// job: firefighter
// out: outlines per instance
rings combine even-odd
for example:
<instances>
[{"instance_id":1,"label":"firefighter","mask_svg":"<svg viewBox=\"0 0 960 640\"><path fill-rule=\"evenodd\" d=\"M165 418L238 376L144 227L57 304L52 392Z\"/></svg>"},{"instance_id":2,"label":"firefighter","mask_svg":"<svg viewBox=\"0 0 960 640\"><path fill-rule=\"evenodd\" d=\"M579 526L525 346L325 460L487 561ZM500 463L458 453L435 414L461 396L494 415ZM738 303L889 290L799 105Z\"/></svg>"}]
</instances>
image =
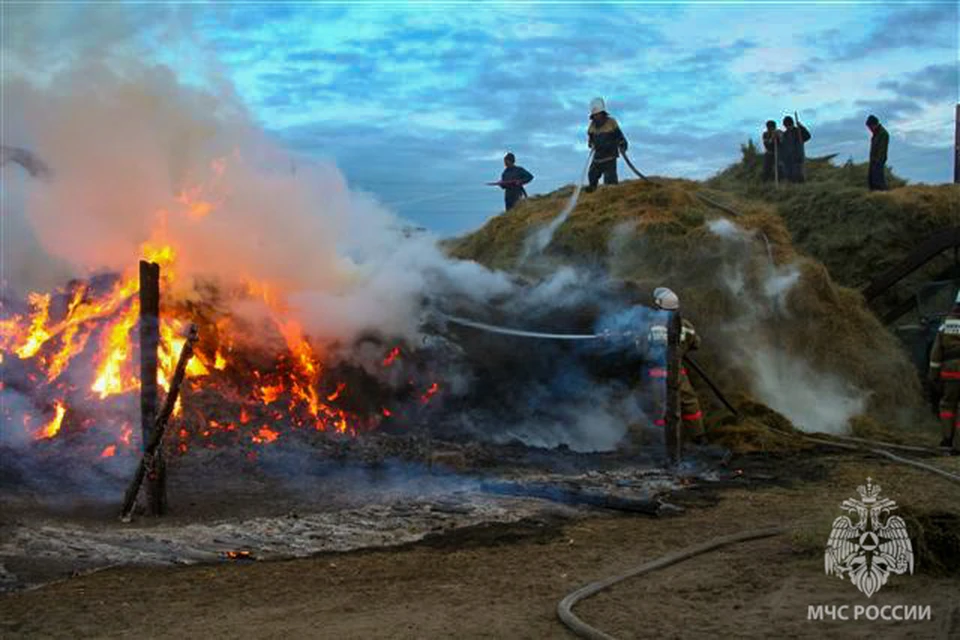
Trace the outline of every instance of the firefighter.
<instances>
[{"instance_id":1,"label":"firefighter","mask_svg":"<svg viewBox=\"0 0 960 640\"><path fill-rule=\"evenodd\" d=\"M960 423L957 416L960 403L960 291L958 291L953 308L939 328L931 351L928 378L939 398L939 417L942 427L941 447L950 447L954 455L960 455L960 438L957 434Z\"/></svg>"},{"instance_id":2,"label":"firefighter","mask_svg":"<svg viewBox=\"0 0 960 640\"><path fill-rule=\"evenodd\" d=\"M618 184L617 168L617 160L620 153L627 150L628 144L616 120L609 116L606 110L604 100L598 97L592 100L590 106L590 124L588 128L588 146L595 152L588 174L589 186L585 189L588 193L597 189L601 175L605 185L613 185Z\"/></svg>"},{"instance_id":3,"label":"firefighter","mask_svg":"<svg viewBox=\"0 0 960 640\"><path fill-rule=\"evenodd\" d=\"M667 366L666 361L668 334L668 314L657 314L659 317L651 323L646 339L644 376L652 395L646 407L653 413L654 424L658 426L666 426L666 390ZM702 413L697 395L690 382L686 368L681 365L679 383L679 417L683 425L683 438L701 444L705 438ZM682 325L678 358L681 363L686 352L699 348L700 340L691 322L681 317ZM658 287L653 293L654 307L659 310L675 312L679 310L679 298L673 291L665 287Z\"/></svg>"},{"instance_id":4,"label":"firefighter","mask_svg":"<svg viewBox=\"0 0 960 640\"><path fill-rule=\"evenodd\" d=\"M778 129L774 120L768 120L766 123L766 129L762 135L762 140L765 151L764 159L762 180L766 182L774 181L778 176L783 174L780 164L780 152L779 148L782 134Z\"/></svg>"},{"instance_id":5,"label":"firefighter","mask_svg":"<svg viewBox=\"0 0 960 640\"><path fill-rule=\"evenodd\" d=\"M800 183L805 182L804 168L805 156L804 144L812 138L807 128L797 122L795 126L793 117L787 116L783 120L784 129L779 149L781 161L784 169L785 177L789 182Z\"/></svg>"},{"instance_id":6,"label":"firefighter","mask_svg":"<svg viewBox=\"0 0 960 640\"><path fill-rule=\"evenodd\" d=\"M889 142L889 135L887 131L880 123L876 115L869 115L865 123L872 135L871 139L869 159L868 186L869 190L887 190L885 175L885 167Z\"/></svg>"},{"instance_id":7,"label":"firefighter","mask_svg":"<svg viewBox=\"0 0 960 640\"><path fill-rule=\"evenodd\" d=\"M502 173L499 185L504 190L505 206L505 210L508 211L514 207L519 201L527 195L523 186L533 180L533 175L523 168L515 164L515 157L513 153L507 153L503 159L505 167Z\"/></svg>"}]
</instances>

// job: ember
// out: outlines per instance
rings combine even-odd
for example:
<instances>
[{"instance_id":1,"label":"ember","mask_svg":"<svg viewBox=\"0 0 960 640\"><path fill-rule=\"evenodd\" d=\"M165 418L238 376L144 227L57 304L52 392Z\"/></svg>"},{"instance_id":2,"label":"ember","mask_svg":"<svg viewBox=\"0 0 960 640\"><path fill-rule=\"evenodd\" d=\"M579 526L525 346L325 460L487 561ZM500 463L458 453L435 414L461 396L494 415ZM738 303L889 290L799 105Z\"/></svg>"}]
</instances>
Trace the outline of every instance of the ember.
<instances>
[{"instance_id":1,"label":"ember","mask_svg":"<svg viewBox=\"0 0 960 640\"><path fill-rule=\"evenodd\" d=\"M400 356L400 347L394 347L383 361L383 366L387 367L391 366L396 359Z\"/></svg>"},{"instance_id":2,"label":"ember","mask_svg":"<svg viewBox=\"0 0 960 640\"><path fill-rule=\"evenodd\" d=\"M439 390L439 383L434 382L426 391L421 398L422 403L427 403Z\"/></svg>"}]
</instances>

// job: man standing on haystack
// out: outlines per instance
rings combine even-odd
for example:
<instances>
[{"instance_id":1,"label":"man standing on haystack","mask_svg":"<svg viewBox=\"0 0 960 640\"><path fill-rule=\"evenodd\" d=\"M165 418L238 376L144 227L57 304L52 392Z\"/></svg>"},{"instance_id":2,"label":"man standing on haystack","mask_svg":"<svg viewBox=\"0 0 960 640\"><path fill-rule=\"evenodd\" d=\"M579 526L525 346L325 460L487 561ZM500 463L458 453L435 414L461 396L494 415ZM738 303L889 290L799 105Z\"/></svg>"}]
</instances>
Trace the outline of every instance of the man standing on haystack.
<instances>
[{"instance_id":1,"label":"man standing on haystack","mask_svg":"<svg viewBox=\"0 0 960 640\"><path fill-rule=\"evenodd\" d=\"M766 129L762 135L762 140L765 151L764 159L762 180L765 182L779 182L779 176L783 174L780 165L780 147L782 135L778 129L774 120L768 120L766 123Z\"/></svg>"},{"instance_id":2,"label":"man standing on haystack","mask_svg":"<svg viewBox=\"0 0 960 640\"><path fill-rule=\"evenodd\" d=\"M515 156L512 152L508 152L503 159L505 168L502 173L501 180L497 183L492 183L501 187L504 191L505 205L505 211L509 211L518 203L521 198L527 197L524 185L533 180L534 176L522 167L516 164Z\"/></svg>"},{"instance_id":3,"label":"man standing on haystack","mask_svg":"<svg viewBox=\"0 0 960 640\"><path fill-rule=\"evenodd\" d=\"M885 167L889 142L889 135L876 116L870 114L865 123L867 127L872 133L869 158L868 187L871 191L888 189L885 176Z\"/></svg>"},{"instance_id":4,"label":"man standing on haystack","mask_svg":"<svg viewBox=\"0 0 960 640\"><path fill-rule=\"evenodd\" d=\"M780 146L781 160L787 180L794 183L801 183L805 182L804 168L805 156L804 144L811 139L811 135L807 128L798 122L795 125L793 117L787 116L783 120L784 130L782 134L782 140Z\"/></svg>"},{"instance_id":5,"label":"man standing on haystack","mask_svg":"<svg viewBox=\"0 0 960 640\"><path fill-rule=\"evenodd\" d=\"M938 330L930 355L928 379L940 397L939 406L939 417L942 427L940 447L950 448L954 455L960 455L960 436L957 432L960 427L958 420L958 410L960 410L960 292L958 292L953 307Z\"/></svg>"},{"instance_id":6,"label":"man standing on haystack","mask_svg":"<svg viewBox=\"0 0 960 640\"><path fill-rule=\"evenodd\" d=\"M621 152L625 152L629 146L617 122L607 113L604 100L598 97L591 101L590 108L590 124L588 128L588 146L595 152L588 174L589 185L585 190L589 193L597 189L601 175L605 185L618 185L617 160Z\"/></svg>"}]
</instances>

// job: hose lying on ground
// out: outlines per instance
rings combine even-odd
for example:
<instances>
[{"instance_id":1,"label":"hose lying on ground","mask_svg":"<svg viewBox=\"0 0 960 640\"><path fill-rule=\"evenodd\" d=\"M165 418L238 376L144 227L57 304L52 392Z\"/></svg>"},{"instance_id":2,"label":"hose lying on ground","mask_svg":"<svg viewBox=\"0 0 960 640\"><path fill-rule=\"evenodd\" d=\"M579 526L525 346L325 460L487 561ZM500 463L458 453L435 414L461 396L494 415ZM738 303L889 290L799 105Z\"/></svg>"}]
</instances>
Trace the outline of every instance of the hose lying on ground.
<instances>
[{"instance_id":1,"label":"hose lying on ground","mask_svg":"<svg viewBox=\"0 0 960 640\"><path fill-rule=\"evenodd\" d=\"M558 616L565 625L581 637L602 640L613 640L613 637L596 628L585 623L572 612L572 608L576 603L628 578L645 574L727 545L745 541L781 535L791 530L787 527L754 530L720 537L666 555L616 576L589 584L569 594L561 600L557 607ZM820 444L855 450L862 450L891 459L895 462L911 466L934 473L954 482L960 483L960 476L921 462L901 457L882 449L871 449L862 444L831 441L810 436L800 435L803 439ZM857 438L853 440L874 444L890 444L873 442Z\"/></svg>"},{"instance_id":2,"label":"hose lying on ground","mask_svg":"<svg viewBox=\"0 0 960 640\"><path fill-rule=\"evenodd\" d=\"M586 585L564 597L557 606L557 613L562 622L573 631L582 637L594 639L613 640L613 637L596 628L585 623L572 612L572 608L576 603L628 578L645 574L677 563L724 546L746 541L781 535L790 530L784 527L776 527L749 531L715 538L704 543L686 548L666 555L616 576Z\"/></svg>"}]
</instances>

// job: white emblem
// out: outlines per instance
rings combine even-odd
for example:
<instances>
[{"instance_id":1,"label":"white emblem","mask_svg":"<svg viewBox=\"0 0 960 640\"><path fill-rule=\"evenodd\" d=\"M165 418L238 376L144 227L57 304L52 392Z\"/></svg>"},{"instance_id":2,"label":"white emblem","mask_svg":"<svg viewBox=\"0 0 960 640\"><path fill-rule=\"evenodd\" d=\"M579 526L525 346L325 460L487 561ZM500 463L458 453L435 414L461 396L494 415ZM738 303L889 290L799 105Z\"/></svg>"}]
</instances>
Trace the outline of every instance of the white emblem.
<instances>
[{"instance_id":1,"label":"white emblem","mask_svg":"<svg viewBox=\"0 0 960 640\"><path fill-rule=\"evenodd\" d=\"M666 344L668 341L668 328L663 325L655 324L650 327L648 334L648 340L654 344Z\"/></svg>"},{"instance_id":2,"label":"white emblem","mask_svg":"<svg viewBox=\"0 0 960 640\"><path fill-rule=\"evenodd\" d=\"M889 513L897 508L896 503L888 498L878 498L882 487L872 484L871 478L867 478L867 485L858 487L859 499L848 499L841 502L841 507L852 514L856 513L859 521L854 525L848 516L840 516L835 519L827 544L824 560L826 575L835 575L841 579L848 575L853 584L869 598L886 583L891 572L900 575L909 571L912 575L914 562L912 546L903 518Z\"/></svg>"}]
</instances>

